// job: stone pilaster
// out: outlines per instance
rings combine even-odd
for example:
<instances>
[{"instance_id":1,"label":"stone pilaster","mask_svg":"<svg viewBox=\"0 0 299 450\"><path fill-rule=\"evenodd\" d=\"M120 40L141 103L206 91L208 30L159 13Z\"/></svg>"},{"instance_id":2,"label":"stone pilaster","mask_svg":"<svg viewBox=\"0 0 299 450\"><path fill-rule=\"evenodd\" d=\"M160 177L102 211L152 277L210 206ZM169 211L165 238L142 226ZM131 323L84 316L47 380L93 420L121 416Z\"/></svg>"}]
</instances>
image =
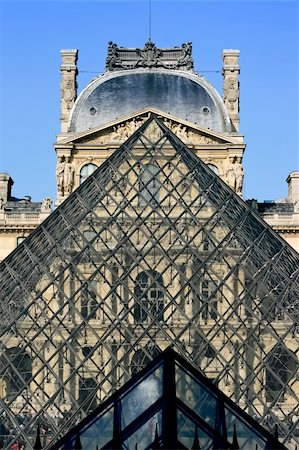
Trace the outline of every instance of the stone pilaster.
<instances>
[{"instance_id":1,"label":"stone pilaster","mask_svg":"<svg viewBox=\"0 0 299 450\"><path fill-rule=\"evenodd\" d=\"M69 50L63 49L61 52L62 61L61 68L61 120L61 132L63 133L68 131L67 129L70 112L76 99L77 95L77 78L78 70L76 65L78 56L78 49L73 49Z\"/></svg>"},{"instance_id":2,"label":"stone pilaster","mask_svg":"<svg viewBox=\"0 0 299 450\"><path fill-rule=\"evenodd\" d=\"M222 70L223 80L223 96L224 102L226 107L234 129L233 131L238 131L240 119L239 118L239 96L240 98L239 81L240 67L238 63L239 54L239 50L223 50L223 66Z\"/></svg>"}]
</instances>

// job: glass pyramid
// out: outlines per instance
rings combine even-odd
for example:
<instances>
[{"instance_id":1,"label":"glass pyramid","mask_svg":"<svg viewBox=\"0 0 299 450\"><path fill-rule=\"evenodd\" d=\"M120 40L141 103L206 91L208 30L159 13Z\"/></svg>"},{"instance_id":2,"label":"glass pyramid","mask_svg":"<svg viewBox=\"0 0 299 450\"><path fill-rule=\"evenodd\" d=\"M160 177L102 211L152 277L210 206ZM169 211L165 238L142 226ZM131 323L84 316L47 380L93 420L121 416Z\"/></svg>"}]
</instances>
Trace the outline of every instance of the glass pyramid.
<instances>
[{"instance_id":1,"label":"glass pyramid","mask_svg":"<svg viewBox=\"0 0 299 450\"><path fill-rule=\"evenodd\" d=\"M171 346L216 383L221 390L264 426L272 430L276 424L284 443L294 448L299 439L298 422L299 412L298 341L299 255L268 226L213 172L153 114L149 119L19 246L1 265L1 278L0 435L3 448L10 448L12 441L21 440L32 446L38 422L48 445L81 419L143 367L162 350Z\"/></svg>"},{"instance_id":2,"label":"glass pyramid","mask_svg":"<svg viewBox=\"0 0 299 450\"><path fill-rule=\"evenodd\" d=\"M70 450L82 448L83 450L110 449L130 450L135 449L150 450L158 448L175 450L192 449L208 449L227 450L231 449L250 450L287 450L284 446L226 396L207 378L169 347L155 358L141 371L133 377L58 441L53 445L52 450Z\"/></svg>"}]
</instances>

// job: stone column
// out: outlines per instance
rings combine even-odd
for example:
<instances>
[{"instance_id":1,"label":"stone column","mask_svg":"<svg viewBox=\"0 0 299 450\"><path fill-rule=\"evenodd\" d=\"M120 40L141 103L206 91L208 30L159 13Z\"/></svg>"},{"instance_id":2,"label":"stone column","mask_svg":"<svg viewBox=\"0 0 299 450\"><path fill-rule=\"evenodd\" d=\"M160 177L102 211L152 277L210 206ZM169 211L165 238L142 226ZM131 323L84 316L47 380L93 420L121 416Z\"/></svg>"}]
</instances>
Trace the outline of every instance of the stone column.
<instances>
[{"instance_id":1,"label":"stone column","mask_svg":"<svg viewBox=\"0 0 299 450\"><path fill-rule=\"evenodd\" d=\"M61 112L61 132L63 133L68 131L67 129L70 113L76 99L77 95L77 82L76 78L78 73L77 65L78 51L77 49L68 50L64 49L61 52L62 59L61 70Z\"/></svg>"},{"instance_id":2,"label":"stone column","mask_svg":"<svg viewBox=\"0 0 299 450\"><path fill-rule=\"evenodd\" d=\"M238 131L240 119L239 118L239 98L240 94L239 87L239 81L240 67L238 63L239 54L239 50L223 50L223 66L222 70L223 80L223 97L226 108L234 129L233 131Z\"/></svg>"}]
</instances>

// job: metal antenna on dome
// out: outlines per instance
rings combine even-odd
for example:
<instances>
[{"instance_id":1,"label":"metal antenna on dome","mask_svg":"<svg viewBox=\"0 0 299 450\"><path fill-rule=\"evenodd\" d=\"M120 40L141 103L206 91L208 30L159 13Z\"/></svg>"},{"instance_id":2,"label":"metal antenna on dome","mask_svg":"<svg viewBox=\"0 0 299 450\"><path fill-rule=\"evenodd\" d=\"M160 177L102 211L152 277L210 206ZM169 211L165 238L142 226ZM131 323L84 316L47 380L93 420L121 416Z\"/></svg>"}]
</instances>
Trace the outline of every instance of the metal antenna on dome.
<instances>
[{"instance_id":1,"label":"metal antenna on dome","mask_svg":"<svg viewBox=\"0 0 299 450\"><path fill-rule=\"evenodd\" d=\"M151 41L151 0L149 0L148 4L149 8L149 41Z\"/></svg>"}]
</instances>

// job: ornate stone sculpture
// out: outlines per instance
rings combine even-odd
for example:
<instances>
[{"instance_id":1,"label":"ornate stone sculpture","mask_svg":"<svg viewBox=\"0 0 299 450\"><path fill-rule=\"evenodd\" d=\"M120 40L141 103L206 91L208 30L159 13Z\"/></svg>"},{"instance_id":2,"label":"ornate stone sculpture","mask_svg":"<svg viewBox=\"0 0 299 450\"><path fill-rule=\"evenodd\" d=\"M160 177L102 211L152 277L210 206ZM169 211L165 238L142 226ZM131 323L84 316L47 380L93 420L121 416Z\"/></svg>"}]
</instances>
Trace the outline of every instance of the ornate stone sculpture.
<instances>
[{"instance_id":1,"label":"ornate stone sculpture","mask_svg":"<svg viewBox=\"0 0 299 450\"><path fill-rule=\"evenodd\" d=\"M235 164L235 171L236 181L235 190L237 194L242 195L243 184L244 174L244 170L241 163L241 158L237 158L237 160Z\"/></svg>"},{"instance_id":2,"label":"ornate stone sculpture","mask_svg":"<svg viewBox=\"0 0 299 450\"><path fill-rule=\"evenodd\" d=\"M62 61L61 68L61 81L60 86L61 96L60 100L61 114L61 131L66 132L68 128L68 123L70 111L76 99L77 93L77 74L78 72L76 64L77 62L78 50L65 50L61 50Z\"/></svg>"},{"instance_id":3,"label":"ornate stone sculpture","mask_svg":"<svg viewBox=\"0 0 299 450\"><path fill-rule=\"evenodd\" d=\"M237 132L239 128L240 117L239 119L239 98L240 94L239 89L240 88L239 81L240 67L238 62L239 56L239 50L227 49L229 50L223 50L223 66L222 70L223 80L223 96L225 105L233 126Z\"/></svg>"},{"instance_id":4,"label":"ornate stone sculpture","mask_svg":"<svg viewBox=\"0 0 299 450\"><path fill-rule=\"evenodd\" d=\"M64 169L64 195L70 193L73 184L74 174L74 169L70 161L67 157Z\"/></svg>"},{"instance_id":5,"label":"ornate stone sculpture","mask_svg":"<svg viewBox=\"0 0 299 450\"><path fill-rule=\"evenodd\" d=\"M192 55L192 42L186 42L180 47L158 49L154 43L149 39L145 44L144 49L134 48L127 48L119 47L114 43L109 41L106 60L106 70L112 71L114 70L131 69L147 67L159 67L186 70L192 70L194 66Z\"/></svg>"},{"instance_id":6,"label":"ornate stone sculpture","mask_svg":"<svg viewBox=\"0 0 299 450\"><path fill-rule=\"evenodd\" d=\"M182 57L178 60L177 65L178 67L182 66L186 66L187 69L192 69L193 67L192 48L192 42L186 42L188 43L183 43L182 46L183 53Z\"/></svg>"},{"instance_id":7,"label":"ornate stone sculpture","mask_svg":"<svg viewBox=\"0 0 299 450\"><path fill-rule=\"evenodd\" d=\"M121 64L121 61L118 55L117 50L117 45L111 41L108 44L108 48L106 60L106 69L111 70L112 70L115 64Z\"/></svg>"},{"instance_id":8,"label":"ornate stone sculpture","mask_svg":"<svg viewBox=\"0 0 299 450\"><path fill-rule=\"evenodd\" d=\"M120 142L125 140L133 134L136 130L145 120L145 118L135 118L126 122L125 122L113 127L113 133L104 137L106 138L102 140L103 143L109 141L115 141Z\"/></svg>"},{"instance_id":9,"label":"ornate stone sculpture","mask_svg":"<svg viewBox=\"0 0 299 450\"><path fill-rule=\"evenodd\" d=\"M239 97L239 93L238 80L235 78L227 78L224 83L223 88L224 96L224 100L228 107L231 111L237 110L237 112L239 108L238 101Z\"/></svg>"},{"instance_id":10,"label":"ornate stone sculpture","mask_svg":"<svg viewBox=\"0 0 299 450\"><path fill-rule=\"evenodd\" d=\"M174 123L171 128L174 133L182 140L184 140L184 141L188 139L188 134L186 126L185 126L181 124Z\"/></svg>"},{"instance_id":11,"label":"ornate stone sculpture","mask_svg":"<svg viewBox=\"0 0 299 450\"><path fill-rule=\"evenodd\" d=\"M47 198L43 199L41 207L41 211L44 212L49 212L51 211L51 207L52 201L50 198Z\"/></svg>"},{"instance_id":12,"label":"ornate stone sculpture","mask_svg":"<svg viewBox=\"0 0 299 450\"><path fill-rule=\"evenodd\" d=\"M208 136L201 134L195 132L190 129L188 129L185 125L178 123L175 122L169 119L164 119L163 121L165 125L183 141L186 142L191 142L197 144L206 144L217 143L221 142L221 140L216 138L212 138Z\"/></svg>"},{"instance_id":13,"label":"ornate stone sculpture","mask_svg":"<svg viewBox=\"0 0 299 450\"><path fill-rule=\"evenodd\" d=\"M137 54L140 58L138 62L137 61L137 65L140 65L144 67L152 67L157 65L159 57L162 55L162 51L156 48L156 45L150 40L145 43L145 45L144 49L136 49Z\"/></svg>"},{"instance_id":14,"label":"ornate stone sculpture","mask_svg":"<svg viewBox=\"0 0 299 450\"><path fill-rule=\"evenodd\" d=\"M64 161L64 157L58 157L58 163L56 169L57 188L59 197L62 197L70 193L73 185L74 175L74 168L73 166L70 162L70 158L66 158Z\"/></svg>"},{"instance_id":15,"label":"ornate stone sculpture","mask_svg":"<svg viewBox=\"0 0 299 450\"><path fill-rule=\"evenodd\" d=\"M56 169L56 174L57 186L58 194L59 196L63 195L64 180L64 176L65 162L64 162L62 157L58 157L58 161Z\"/></svg>"},{"instance_id":16,"label":"ornate stone sculpture","mask_svg":"<svg viewBox=\"0 0 299 450\"><path fill-rule=\"evenodd\" d=\"M226 176L226 181L229 186L239 195L242 195L243 184L244 172L241 161L241 158L236 158L236 160L235 161L233 156L229 158L230 164L228 171L227 169Z\"/></svg>"},{"instance_id":17,"label":"ornate stone sculpture","mask_svg":"<svg viewBox=\"0 0 299 450\"><path fill-rule=\"evenodd\" d=\"M65 103L65 107L68 111L72 108L76 95L75 83L74 80L68 79L70 80L63 79L61 83L61 99L62 103Z\"/></svg>"}]
</instances>

